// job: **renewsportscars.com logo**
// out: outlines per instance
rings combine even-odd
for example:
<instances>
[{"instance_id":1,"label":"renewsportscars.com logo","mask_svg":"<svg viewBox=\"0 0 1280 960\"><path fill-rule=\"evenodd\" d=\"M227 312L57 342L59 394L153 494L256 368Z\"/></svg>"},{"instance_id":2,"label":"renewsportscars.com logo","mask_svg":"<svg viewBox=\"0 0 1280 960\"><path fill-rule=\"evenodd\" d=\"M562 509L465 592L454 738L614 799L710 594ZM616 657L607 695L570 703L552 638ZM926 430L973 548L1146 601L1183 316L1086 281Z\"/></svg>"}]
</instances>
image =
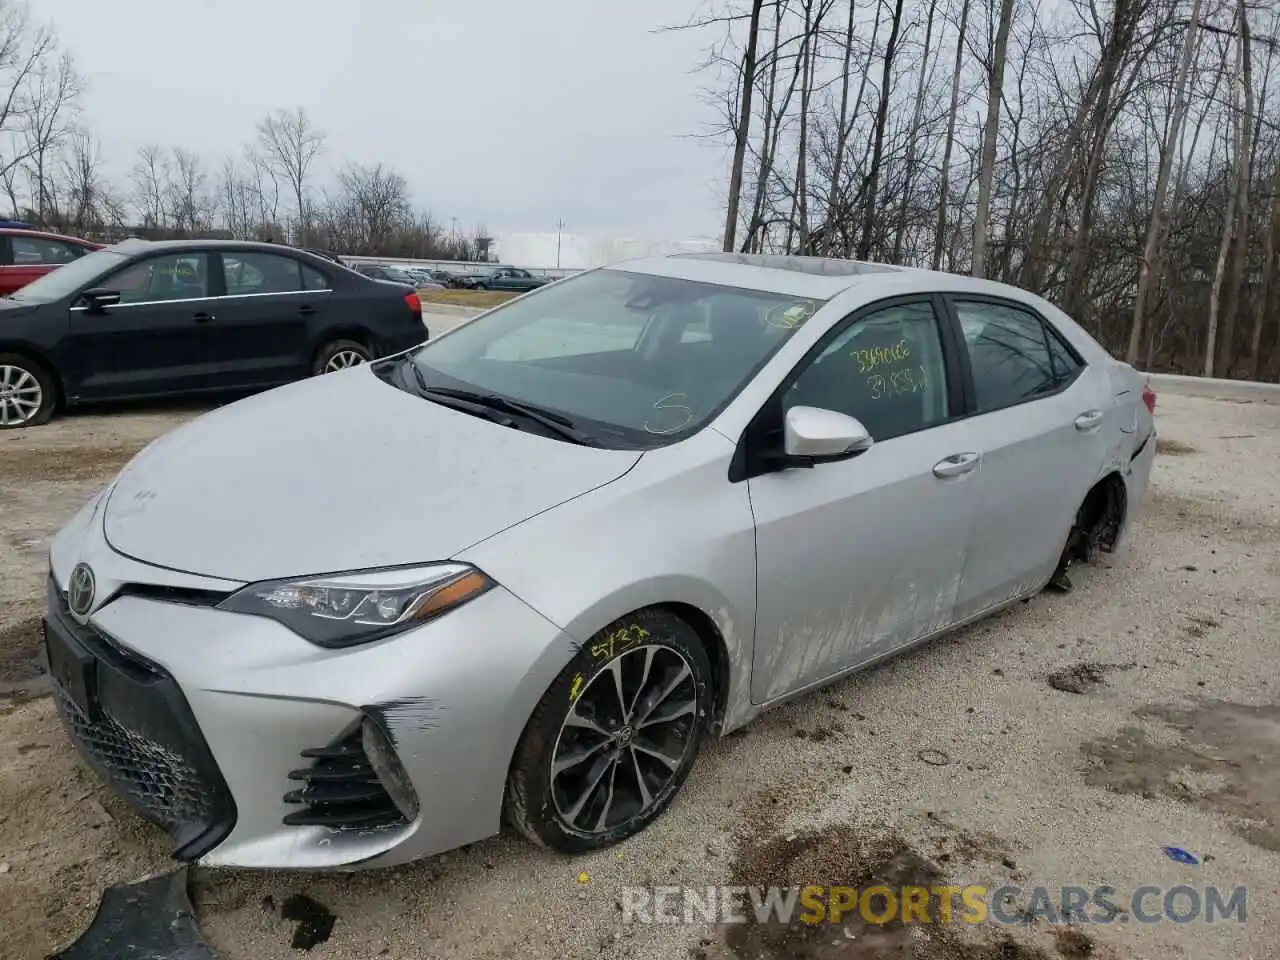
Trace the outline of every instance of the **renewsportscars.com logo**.
<instances>
[{"instance_id":1,"label":"renewsportscars.com logo","mask_svg":"<svg viewBox=\"0 0 1280 960\"><path fill-rule=\"evenodd\" d=\"M1245 922L1247 918L1247 888L1242 886L1226 891L1214 886L1140 886L1125 898L1112 886L1018 887L1014 886L948 885L888 887L880 884L866 887L809 885L802 887L711 886L698 888L673 886L622 888L621 904L624 923L722 923L839 924L857 918L870 925L884 925L895 921L907 925L966 923L1026 924L1038 919L1050 923L1192 923Z\"/></svg>"}]
</instances>

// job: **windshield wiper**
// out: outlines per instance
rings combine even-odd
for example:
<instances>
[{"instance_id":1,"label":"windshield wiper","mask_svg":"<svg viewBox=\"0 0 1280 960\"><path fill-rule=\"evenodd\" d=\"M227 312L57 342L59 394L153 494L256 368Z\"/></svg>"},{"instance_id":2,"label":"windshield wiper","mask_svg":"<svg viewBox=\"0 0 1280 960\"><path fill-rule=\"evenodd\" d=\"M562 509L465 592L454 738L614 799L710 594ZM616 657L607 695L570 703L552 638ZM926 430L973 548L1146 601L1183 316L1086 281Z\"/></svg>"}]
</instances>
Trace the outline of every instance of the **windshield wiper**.
<instances>
[{"instance_id":1,"label":"windshield wiper","mask_svg":"<svg viewBox=\"0 0 1280 960\"><path fill-rule=\"evenodd\" d=\"M421 393L427 398L470 412L503 413L535 422L550 432L580 445L594 446L598 443L592 436L576 428L572 420L560 414L529 404L507 398L501 395L455 388L430 386L416 364L409 362ZM511 416L498 418L489 417L497 422L513 426Z\"/></svg>"}]
</instances>

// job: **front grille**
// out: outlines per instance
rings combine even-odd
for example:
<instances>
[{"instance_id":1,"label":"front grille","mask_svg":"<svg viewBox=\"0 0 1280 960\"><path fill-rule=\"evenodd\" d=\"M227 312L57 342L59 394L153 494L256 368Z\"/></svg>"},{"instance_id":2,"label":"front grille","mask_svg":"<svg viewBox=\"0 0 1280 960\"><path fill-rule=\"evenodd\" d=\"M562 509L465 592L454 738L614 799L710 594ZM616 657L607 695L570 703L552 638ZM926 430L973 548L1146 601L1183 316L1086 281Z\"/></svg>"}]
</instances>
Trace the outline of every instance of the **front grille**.
<instances>
[{"instance_id":1,"label":"front grille","mask_svg":"<svg viewBox=\"0 0 1280 960\"><path fill-rule=\"evenodd\" d=\"M142 734L125 728L104 710L100 719L93 723L79 711L62 688L55 685L55 694L60 712L76 745L135 809L173 834L187 824L209 823L216 818L212 792L196 770L179 754Z\"/></svg>"},{"instance_id":2,"label":"front grille","mask_svg":"<svg viewBox=\"0 0 1280 960\"><path fill-rule=\"evenodd\" d=\"M369 829L402 825L407 822L390 797L363 750L360 725L356 724L333 742L325 747L302 750L301 756L314 762L308 768L291 771L288 775L291 780L303 782L304 786L285 795L284 802L303 806L300 810L287 814L282 821L287 825L310 825L341 829Z\"/></svg>"},{"instance_id":3,"label":"front grille","mask_svg":"<svg viewBox=\"0 0 1280 960\"><path fill-rule=\"evenodd\" d=\"M55 702L71 740L92 769L143 816L165 829L174 844L173 856L180 860L195 860L228 836L237 818L234 802L177 682L162 666L120 645L91 626L78 623L69 613L64 595L50 577L47 630L60 632L95 662L92 717L83 712L67 690L54 682Z\"/></svg>"}]
</instances>

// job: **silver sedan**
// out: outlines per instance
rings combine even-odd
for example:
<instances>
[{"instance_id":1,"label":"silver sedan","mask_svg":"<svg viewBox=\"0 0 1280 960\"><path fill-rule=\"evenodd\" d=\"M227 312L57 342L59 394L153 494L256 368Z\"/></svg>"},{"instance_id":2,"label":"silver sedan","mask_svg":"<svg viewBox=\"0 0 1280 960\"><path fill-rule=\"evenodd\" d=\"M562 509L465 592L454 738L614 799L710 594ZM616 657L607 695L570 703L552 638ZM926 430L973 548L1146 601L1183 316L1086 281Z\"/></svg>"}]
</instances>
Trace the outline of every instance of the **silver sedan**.
<instances>
[{"instance_id":1,"label":"silver sedan","mask_svg":"<svg viewBox=\"0 0 1280 960\"><path fill-rule=\"evenodd\" d=\"M51 547L46 637L60 712L85 761L171 837L175 858L215 865L304 868L390 865L473 842L509 823L530 839L567 853L603 848L636 834L665 810L689 774L704 735L724 735L771 707L1032 595L1050 585L1070 589L1069 564L1116 548L1143 499L1154 454L1154 393L1048 301L1004 285L950 275L843 261L703 254L644 260L583 273L512 301L406 353L255 396L206 415L152 443L62 530Z\"/></svg>"}]
</instances>

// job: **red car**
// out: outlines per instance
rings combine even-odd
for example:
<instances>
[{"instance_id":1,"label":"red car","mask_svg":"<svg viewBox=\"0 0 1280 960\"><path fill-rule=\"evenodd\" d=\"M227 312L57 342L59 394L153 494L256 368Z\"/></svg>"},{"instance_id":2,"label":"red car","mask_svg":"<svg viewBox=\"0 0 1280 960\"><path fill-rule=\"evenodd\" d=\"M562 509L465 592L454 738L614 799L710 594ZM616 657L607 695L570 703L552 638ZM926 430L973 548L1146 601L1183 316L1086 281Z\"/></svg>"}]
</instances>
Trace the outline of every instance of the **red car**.
<instances>
[{"instance_id":1,"label":"red car","mask_svg":"<svg viewBox=\"0 0 1280 960\"><path fill-rule=\"evenodd\" d=\"M94 250L100 249L102 245L85 240L32 230L0 229L0 296L7 296L39 277Z\"/></svg>"}]
</instances>

